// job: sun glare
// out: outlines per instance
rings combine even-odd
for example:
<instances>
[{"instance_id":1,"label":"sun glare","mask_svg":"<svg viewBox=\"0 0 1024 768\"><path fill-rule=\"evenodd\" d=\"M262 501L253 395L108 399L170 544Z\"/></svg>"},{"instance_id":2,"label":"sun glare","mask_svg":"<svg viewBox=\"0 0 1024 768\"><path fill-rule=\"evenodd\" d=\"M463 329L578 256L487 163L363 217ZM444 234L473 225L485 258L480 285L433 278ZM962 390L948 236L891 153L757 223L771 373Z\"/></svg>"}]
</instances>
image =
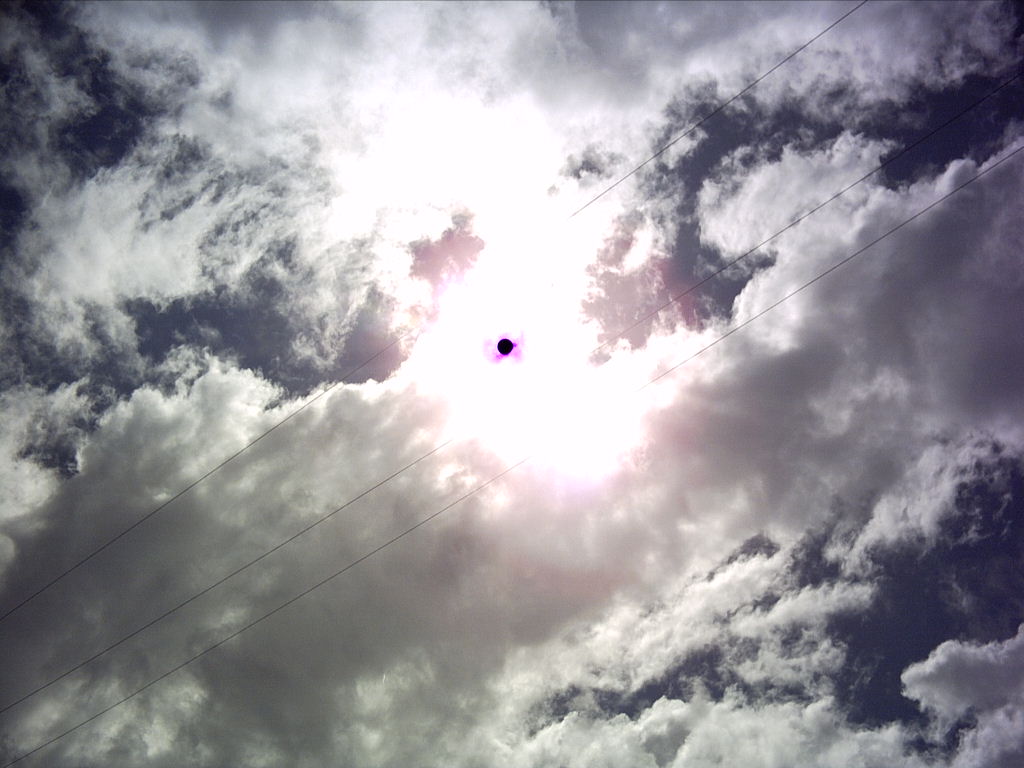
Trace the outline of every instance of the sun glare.
<instances>
[{"instance_id":1,"label":"sun glare","mask_svg":"<svg viewBox=\"0 0 1024 768\"><path fill-rule=\"evenodd\" d=\"M450 432L456 437L474 439L484 449L509 462L525 457L580 480L598 480L614 471L623 453L636 443L638 419L629 416L632 398L622 384L612 379L611 370L591 365L587 359L594 345L592 333L582 325L576 310L580 304L549 283L530 281L523 271L484 264L441 293L437 322L419 339L415 353L417 385L442 397L448 404ZM504 338L513 344L510 352L503 355L498 346Z\"/></svg>"}]
</instances>

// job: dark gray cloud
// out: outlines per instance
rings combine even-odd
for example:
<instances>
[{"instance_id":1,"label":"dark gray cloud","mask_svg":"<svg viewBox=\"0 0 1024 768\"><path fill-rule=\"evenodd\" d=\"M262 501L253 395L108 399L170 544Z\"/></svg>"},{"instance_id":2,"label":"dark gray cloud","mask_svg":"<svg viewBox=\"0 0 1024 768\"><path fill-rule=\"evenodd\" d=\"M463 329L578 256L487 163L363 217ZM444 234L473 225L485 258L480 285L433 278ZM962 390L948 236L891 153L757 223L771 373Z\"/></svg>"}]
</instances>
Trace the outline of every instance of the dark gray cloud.
<instances>
[{"instance_id":1,"label":"dark gray cloud","mask_svg":"<svg viewBox=\"0 0 1024 768\"><path fill-rule=\"evenodd\" d=\"M266 45L281 25L315 18L322 8L319 2L264 2L257 6L249 2L223 3L212 0L198 0L186 4L188 10L216 41L243 35L250 35L260 44Z\"/></svg>"},{"instance_id":2,"label":"dark gray cloud","mask_svg":"<svg viewBox=\"0 0 1024 768\"><path fill-rule=\"evenodd\" d=\"M622 164L624 158L612 152L603 152L597 147L592 144L583 149L579 155L571 154L561 172L562 175L582 183L591 183L605 179L609 179Z\"/></svg>"}]
</instances>

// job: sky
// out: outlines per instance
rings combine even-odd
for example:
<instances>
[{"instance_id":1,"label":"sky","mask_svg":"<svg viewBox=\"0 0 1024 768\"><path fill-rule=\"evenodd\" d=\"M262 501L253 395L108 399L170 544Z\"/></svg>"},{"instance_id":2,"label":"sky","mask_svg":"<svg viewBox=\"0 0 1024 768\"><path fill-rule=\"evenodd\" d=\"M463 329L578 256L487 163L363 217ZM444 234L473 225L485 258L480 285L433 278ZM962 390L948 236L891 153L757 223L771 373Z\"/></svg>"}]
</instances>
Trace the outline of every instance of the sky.
<instances>
[{"instance_id":1,"label":"sky","mask_svg":"<svg viewBox=\"0 0 1024 768\"><path fill-rule=\"evenodd\" d=\"M857 5L853 3L11 3L0 8L0 698L0 764L32 766L416 766L1009 768L1024 763L1024 229L1024 104L1019 78L905 152L1020 71L1024 10L1018 3L869 1L709 119L702 119ZM675 138L675 143L580 212L580 208ZM883 168L777 236L790 223L885 163ZM862 248L861 255L779 304L783 298ZM494 352L501 337L517 345L507 358Z\"/></svg>"}]
</instances>

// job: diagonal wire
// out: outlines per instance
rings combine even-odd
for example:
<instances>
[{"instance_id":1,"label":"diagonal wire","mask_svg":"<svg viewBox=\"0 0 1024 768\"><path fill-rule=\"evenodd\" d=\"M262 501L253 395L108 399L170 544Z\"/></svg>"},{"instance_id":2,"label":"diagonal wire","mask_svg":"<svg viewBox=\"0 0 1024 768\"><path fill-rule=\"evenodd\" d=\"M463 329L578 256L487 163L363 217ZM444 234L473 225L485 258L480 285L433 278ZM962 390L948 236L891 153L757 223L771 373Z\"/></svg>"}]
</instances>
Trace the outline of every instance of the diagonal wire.
<instances>
[{"instance_id":1,"label":"diagonal wire","mask_svg":"<svg viewBox=\"0 0 1024 768\"><path fill-rule=\"evenodd\" d=\"M3 768L9 767L75 731L135 697L141 693L246 631L267 619L321 587L403 538L476 493L508 474L527 461L529 456L510 466L443 507L337 571L318 582L218 641L200 651L126 696L71 728L41 744L4 765Z\"/></svg>"},{"instance_id":2,"label":"diagonal wire","mask_svg":"<svg viewBox=\"0 0 1024 768\"><path fill-rule=\"evenodd\" d=\"M453 439L448 439L334 509L291 535L257 557L249 561L132 631L50 680L0 708L1 715L21 703L43 691L145 631L249 568L255 565L274 553L370 494L401 474L438 452L451 443Z\"/></svg>"},{"instance_id":3,"label":"diagonal wire","mask_svg":"<svg viewBox=\"0 0 1024 768\"><path fill-rule=\"evenodd\" d=\"M1018 80L1024 75L1024 71L1018 71L1015 75L1004 81L995 88L984 95L902 149L856 180L850 183L816 206L794 219L784 227L681 292L675 295L598 346L596 352L654 317L669 306L688 295L741 261L745 259L795 226L888 166Z\"/></svg>"},{"instance_id":4,"label":"diagonal wire","mask_svg":"<svg viewBox=\"0 0 1024 768\"><path fill-rule=\"evenodd\" d=\"M2 714L67 677L195 601L303 535L451 443L450 438L343 504L277 544L254 559L247 562L176 605L53 678L0 708ZM680 293L594 349L593 354L701 286L776 238L924 142L1022 77L1024 72L1018 73L911 143L859 179L849 184L760 243L692 286Z\"/></svg>"},{"instance_id":5,"label":"diagonal wire","mask_svg":"<svg viewBox=\"0 0 1024 768\"><path fill-rule=\"evenodd\" d=\"M851 261L875 245L947 200L955 194L1024 150L1024 144L947 193L899 224L893 227L864 246L841 260L813 278L791 291L775 302L727 331L680 362L673 365L643 385L639 391L649 386L705 352L722 341L771 311L790 298L804 290Z\"/></svg>"},{"instance_id":6,"label":"diagonal wire","mask_svg":"<svg viewBox=\"0 0 1024 768\"><path fill-rule=\"evenodd\" d=\"M163 510L279 428L337 387L341 383L388 351L409 335L412 331L407 331L362 363L351 370L276 423L171 497L135 521L47 582L0 615L0 622L2 622L41 594L93 559L132 531Z\"/></svg>"},{"instance_id":7,"label":"diagonal wire","mask_svg":"<svg viewBox=\"0 0 1024 768\"><path fill-rule=\"evenodd\" d=\"M167 500L139 518L121 531L62 571L10 608L0 614L0 623L110 547L237 458L278 428L285 424L347 379L396 345L410 334L411 330L401 335L375 354L279 421ZM624 181L713 116L732 103L836 26L868 2L863 0L860 3L779 62L657 152L568 217L571 219L613 188Z\"/></svg>"},{"instance_id":8,"label":"diagonal wire","mask_svg":"<svg viewBox=\"0 0 1024 768\"><path fill-rule=\"evenodd\" d=\"M527 456L498 473L355 560L214 643L208 646L102 710L8 762L1 768L8 768L90 723L250 629L340 576L438 517L529 461L531 457ZM770 312L795 295L803 291L864 253L877 244L922 216L1019 154L1024 150L1024 145L1015 149L873 240L746 320L736 325L683 360L654 377L636 391L641 391Z\"/></svg>"},{"instance_id":9,"label":"diagonal wire","mask_svg":"<svg viewBox=\"0 0 1024 768\"><path fill-rule=\"evenodd\" d=\"M793 51L741 90L706 114L658 150L652 155L599 193L570 215L570 219L577 215L653 161L682 139L690 135L705 122L722 111L804 50L866 4L867 0L861 2L798 48Z\"/></svg>"}]
</instances>

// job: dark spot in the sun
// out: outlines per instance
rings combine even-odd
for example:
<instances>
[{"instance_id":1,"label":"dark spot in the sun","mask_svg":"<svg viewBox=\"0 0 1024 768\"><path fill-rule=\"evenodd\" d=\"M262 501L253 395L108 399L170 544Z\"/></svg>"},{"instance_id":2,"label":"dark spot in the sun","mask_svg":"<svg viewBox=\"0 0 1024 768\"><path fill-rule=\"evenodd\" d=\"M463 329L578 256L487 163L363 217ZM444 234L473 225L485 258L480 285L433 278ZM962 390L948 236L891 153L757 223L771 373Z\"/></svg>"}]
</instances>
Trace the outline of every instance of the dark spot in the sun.
<instances>
[{"instance_id":1,"label":"dark spot in the sun","mask_svg":"<svg viewBox=\"0 0 1024 768\"><path fill-rule=\"evenodd\" d=\"M497 344L497 350L501 355L506 356L512 352L514 345L512 341L506 338L502 338Z\"/></svg>"}]
</instances>

